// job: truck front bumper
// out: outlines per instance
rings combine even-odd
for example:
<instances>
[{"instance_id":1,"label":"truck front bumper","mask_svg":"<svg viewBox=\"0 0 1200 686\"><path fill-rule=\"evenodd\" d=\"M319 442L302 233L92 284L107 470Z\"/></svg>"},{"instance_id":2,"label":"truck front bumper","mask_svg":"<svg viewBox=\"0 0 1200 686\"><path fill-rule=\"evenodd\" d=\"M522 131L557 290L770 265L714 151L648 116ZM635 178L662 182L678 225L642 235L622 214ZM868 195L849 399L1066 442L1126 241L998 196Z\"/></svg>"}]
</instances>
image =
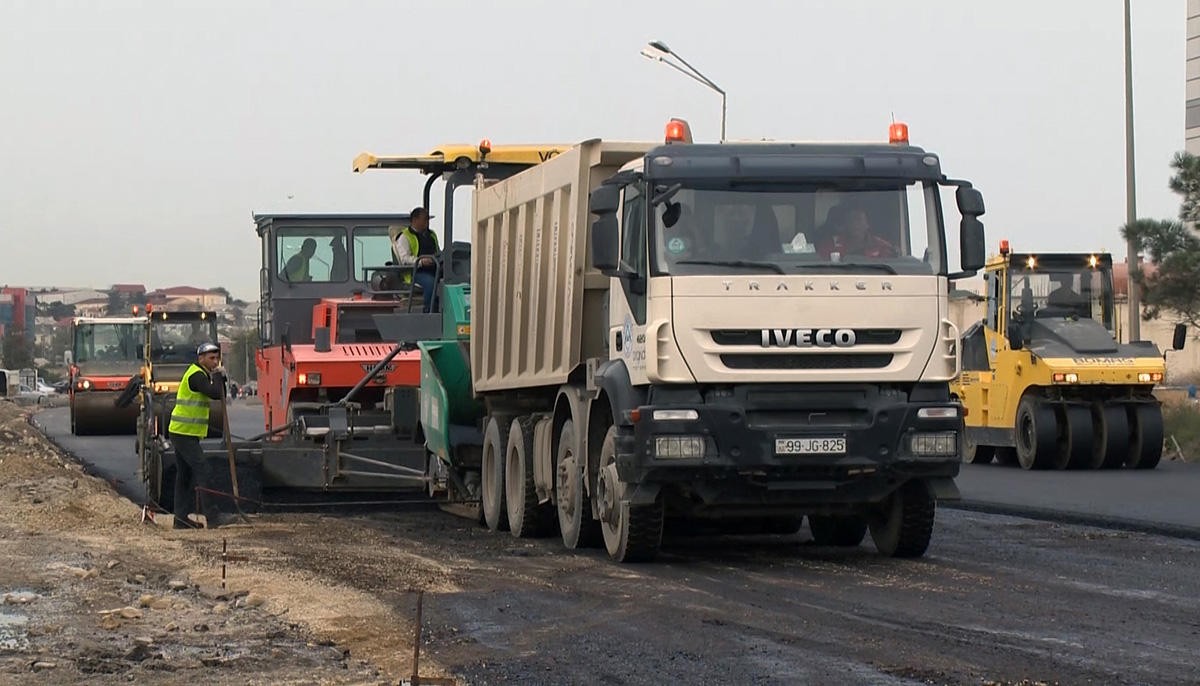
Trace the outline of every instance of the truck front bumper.
<instances>
[{"instance_id":1,"label":"truck front bumper","mask_svg":"<svg viewBox=\"0 0 1200 686\"><path fill-rule=\"evenodd\" d=\"M929 479L936 496L947 500L958 496L952 481L960 469L961 408L946 395L931 389L884 389L868 386L832 386L827 387L737 387L719 395L709 394L700 403L653 402L629 414L637 419L619 430L616 449L618 475L625 483L658 485L705 506L848 504L879 501L904 482L914 478Z\"/></svg>"}]
</instances>

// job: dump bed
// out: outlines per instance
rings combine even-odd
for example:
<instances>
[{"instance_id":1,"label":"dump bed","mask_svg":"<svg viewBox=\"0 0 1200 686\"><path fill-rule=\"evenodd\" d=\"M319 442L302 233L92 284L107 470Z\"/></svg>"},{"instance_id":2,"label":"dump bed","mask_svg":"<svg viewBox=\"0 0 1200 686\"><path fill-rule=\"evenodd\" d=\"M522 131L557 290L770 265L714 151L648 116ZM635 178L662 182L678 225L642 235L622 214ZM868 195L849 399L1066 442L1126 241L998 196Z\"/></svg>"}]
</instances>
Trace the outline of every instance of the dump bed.
<instances>
[{"instance_id":1,"label":"dump bed","mask_svg":"<svg viewBox=\"0 0 1200 686\"><path fill-rule=\"evenodd\" d=\"M609 280L590 266L588 194L626 163L644 154L656 144L591 140L574 147L537 166L476 192L474 207L471 308L471 366L476 393L564 384L571 372L588 357L602 356L608 328L604 317Z\"/></svg>"}]
</instances>

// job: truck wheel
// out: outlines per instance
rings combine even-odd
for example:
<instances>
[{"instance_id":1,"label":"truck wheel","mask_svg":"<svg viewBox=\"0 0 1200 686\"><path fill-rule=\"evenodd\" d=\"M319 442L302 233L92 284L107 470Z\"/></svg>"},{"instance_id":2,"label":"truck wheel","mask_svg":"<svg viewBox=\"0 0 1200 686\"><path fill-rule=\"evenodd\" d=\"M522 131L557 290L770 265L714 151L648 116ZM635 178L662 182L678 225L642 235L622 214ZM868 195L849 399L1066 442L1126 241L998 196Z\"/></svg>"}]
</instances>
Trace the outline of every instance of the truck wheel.
<instances>
[{"instance_id":1,"label":"truck wheel","mask_svg":"<svg viewBox=\"0 0 1200 686\"><path fill-rule=\"evenodd\" d=\"M1077 469L1086 468L1090 463L1093 456L1093 426L1090 409L1082 406L1069 405L1064 408L1059 426L1060 434L1057 444L1057 454L1053 465L1055 469Z\"/></svg>"},{"instance_id":2,"label":"truck wheel","mask_svg":"<svg viewBox=\"0 0 1200 686\"><path fill-rule=\"evenodd\" d=\"M963 434L963 461L972 464L991 464L995 455L995 446L983 445L978 444L972 436L973 431L966 429Z\"/></svg>"},{"instance_id":3,"label":"truck wheel","mask_svg":"<svg viewBox=\"0 0 1200 686\"><path fill-rule=\"evenodd\" d=\"M879 553L887 557L910 558L920 557L926 552L931 538L936 508L935 500L923 481L910 480L896 490L870 518L869 525L871 536Z\"/></svg>"},{"instance_id":4,"label":"truck wheel","mask_svg":"<svg viewBox=\"0 0 1200 686\"><path fill-rule=\"evenodd\" d=\"M854 515L815 516L809 515L809 526L814 542L820 546L855 547L860 545L865 537L868 527L865 517Z\"/></svg>"},{"instance_id":5,"label":"truck wheel","mask_svg":"<svg viewBox=\"0 0 1200 686\"><path fill-rule=\"evenodd\" d=\"M1134 405L1130 409L1132 432L1131 441L1126 464L1132 469L1155 469L1161 458L1164 436L1164 428L1160 406L1156 404L1143 403Z\"/></svg>"},{"instance_id":6,"label":"truck wheel","mask_svg":"<svg viewBox=\"0 0 1200 686\"><path fill-rule=\"evenodd\" d=\"M585 489L584 466L577 452L574 422L568 419L560 429L558 450L556 457L556 512L563 544L568 549L596 547L601 540L600 525L592 516L591 501Z\"/></svg>"},{"instance_id":7,"label":"truck wheel","mask_svg":"<svg viewBox=\"0 0 1200 686\"><path fill-rule=\"evenodd\" d=\"M507 445L507 432L502 432L496 418L489 416L485 430L481 470L482 484L482 507L487 528L494 532L508 529L507 515L504 499L505 458Z\"/></svg>"},{"instance_id":8,"label":"truck wheel","mask_svg":"<svg viewBox=\"0 0 1200 686\"><path fill-rule=\"evenodd\" d=\"M606 433L600 455L600 468L596 495L600 511L601 528L608 553L613 559L623 563L650 561L657 555L662 539L664 511L661 499L650 505L634 505L629 502L625 485L619 479L616 466L615 453L616 426L611 426Z\"/></svg>"},{"instance_id":9,"label":"truck wheel","mask_svg":"<svg viewBox=\"0 0 1200 686\"><path fill-rule=\"evenodd\" d=\"M1097 403L1092 406L1094 441L1095 448L1089 466L1093 469L1110 469L1120 467L1125 459L1130 447L1129 419L1125 406Z\"/></svg>"},{"instance_id":10,"label":"truck wheel","mask_svg":"<svg viewBox=\"0 0 1200 686\"><path fill-rule=\"evenodd\" d=\"M541 537L550 534L555 516L553 506L539 504L534 475L534 457L533 440L535 420L529 416L513 419L509 433L505 469L505 481L507 512L511 533L518 538Z\"/></svg>"},{"instance_id":11,"label":"truck wheel","mask_svg":"<svg viewBox=\"0 0 1200 686\"><path fill-rule=\"evenodd\" d=\"M1052 409L1033 396L1026 396L1020 401L1016 419L1016 447L1019 464L1024 469L1046 469L1052 465L1057 451L1057 424L1055 414Z\"/></svg>"}]
</instances>

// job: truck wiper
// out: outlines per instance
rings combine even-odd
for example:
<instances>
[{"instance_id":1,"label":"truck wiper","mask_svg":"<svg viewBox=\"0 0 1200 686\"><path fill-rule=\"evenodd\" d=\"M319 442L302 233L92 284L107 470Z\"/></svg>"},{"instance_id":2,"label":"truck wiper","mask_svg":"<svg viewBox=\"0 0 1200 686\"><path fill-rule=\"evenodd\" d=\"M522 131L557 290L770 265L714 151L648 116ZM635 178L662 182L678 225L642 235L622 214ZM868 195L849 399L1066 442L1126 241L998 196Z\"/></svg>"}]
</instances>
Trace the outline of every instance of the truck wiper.
<instances>
[{"instance_id":1,"label":"truck wiper","mask_svg":"<svg viewBox=\"0 0 1200 686\"><path fill-rule=\"evenodd\" d=\"M723 266L744 268L767 269L782 275L786 273L780 265L769 262L738 260L680 260L674 263L677 264L710 265L717 266Z\"/></svg>"},{"instance_id":2,"label":"truck wiper","mask_svg":"<svg viewBox=\"0 0 1200 686\"><path fill-rule=\"evenodd\" d=\"M836 262L838 263L822 263L802 264L797 266L802 269L819 269L836 270L871 269L885 272L893 275L899 273L890 264L878 263Z\"/></svg>"}]
</instances>

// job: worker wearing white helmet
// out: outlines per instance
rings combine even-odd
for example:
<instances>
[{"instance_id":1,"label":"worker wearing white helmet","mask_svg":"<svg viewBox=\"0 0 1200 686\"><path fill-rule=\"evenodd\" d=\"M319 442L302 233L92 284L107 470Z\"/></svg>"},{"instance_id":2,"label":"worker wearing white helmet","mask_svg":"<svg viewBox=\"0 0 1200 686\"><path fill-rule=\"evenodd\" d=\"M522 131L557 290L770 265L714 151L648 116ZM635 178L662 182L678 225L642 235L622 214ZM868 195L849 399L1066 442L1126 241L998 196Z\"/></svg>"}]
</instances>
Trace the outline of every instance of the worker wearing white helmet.
<instances>
[{"instance_id":1,"label":"worker wearing white helmet","mask_svg":"<svg viewBox=\"0 0 1200 686\"><path fill-rule=\"evenodd\" d=\"M207 341L198 346L196 362L190 365L180 382L168 430L176 457L176 475L174 493L174 528L192 528L188 517L199 499L201 513L205 515L209 529L228 521L229 517L220 511L216 498L210 493L201 492L197 495L196 488L211 489L215 482L217 463L204 457L200 441L208 435L210 401L224 399L225 379L220 363L220 347Z\"/></svg>"}]
</instances>

